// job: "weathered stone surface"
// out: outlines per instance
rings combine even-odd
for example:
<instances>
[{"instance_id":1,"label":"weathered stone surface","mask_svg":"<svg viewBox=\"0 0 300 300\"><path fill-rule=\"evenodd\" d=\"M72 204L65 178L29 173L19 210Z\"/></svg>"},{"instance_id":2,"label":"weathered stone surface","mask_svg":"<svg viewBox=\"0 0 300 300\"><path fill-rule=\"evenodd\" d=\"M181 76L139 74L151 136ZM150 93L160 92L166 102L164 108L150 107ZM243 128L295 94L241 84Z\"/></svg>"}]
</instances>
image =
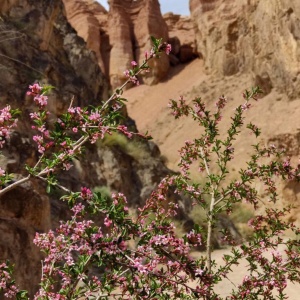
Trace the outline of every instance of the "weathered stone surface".
<instances>
[{"instance_id":1,"label":"weathered stone surface","mask_svg":"<svg viewBox=\"0 0 300 300\"><path fill-rule=\"evenodd\" d=\"M176 55L180 62L183 63L190 61L199 56L196 49L196 43L195 36L194 25L190 17L185 17L175 14L171 13L167 13L163 15L163 16L168 26L169 34L169 42L172 46L172 54ZM171 63L174 64L172 59L170 59Z\"/></svg>"},{"instance_id":2,"label":"weathered stone surface","mask_svg":"<svg viewBox=\"0 0 300 300\"><path fill-rule=\"evenodd\" d=\"M163 38L164 42L168 40L168 31L167 26L161 14L158 0L140 0L136 1L128 0L111 0L109 13L99 4L92 0L63 0L66 8L68 20L76 30L81 37L86 41L89 48L95 52L101 69L105 74L109 80L113 89L123 84L126 79L123 72L127 69L131 67L130 63L133 59L142 64L145 51L151 49L150 35L155 36L157 38ZM143 77L143 81L147 84L155 84L165 77L168 71L169 63L167 56L163 54L159 63L154 60L150 62L151 70Z\"/></svg>"},{"instance_id":3,"label":"weathered stone surface","mask_svg":"<svg viewBox=\"0 0 300 300\"><path fill-rule=\"evenodd\" d=\"M290 96L288 97L294 98L300 95L300 4L297 0L286 1L282 0L271 0L267 2L260 0L216 0L212 1L202 0L190 0L191 15L196 28L197 52L203 56L207 70L224 75L231 75L241 72L252 72L254 81L258 78L267 78L267 93L272 86Z\"/></svg>"},{"instance_id":4,"label":"weathered stone surface","mask_svg":"<svg viewBox=\"0 0 300 300\"><path fill-rule=\"evenodd\" d=\"M0 198L0 230L1 234L0 243L0 257L1 261L8 259L15 264L15 278L17 283L23 288L27 288L30 295L33 295L39 282L41 275L41 263L42 255L38 248L33 243L33 239L37 230L38 232L49 230L51 225L50 204L47 196L40 192L38 185L31 182L27 182L10 191Z\"/></svg>"},{"instance_id":5,"label":"weathered stone surface","mask_svg":"<svg viewBox=\"0 0 300 300\"><path fill-rule=\"evenodd\" d=\"M83 105L89 103L98 103L106 94L107 89L105 79L96 63L95 57L86 47L83 40L79 38L67 22L62 12L63 7L61 1L51 1L51 6L43 1L36 3L24 1L17 1L6 13L2 12L1 31L11 31L11 37L0 43L1 64L0 73L0 102L18 106L24 101L29 104L24 96L28 86L36 80L50 84L56 87L50 100L53 111L60 113L69 106L71 97L75 96L75 103ZM18 36L19 32L23 34Z\"/></svg>"},{"instance_id":6,"label":"weathered stone surface","mask_svg":"<svg viewBox=\"0 0 300 300\"><path fill-rule=\"evenodd\" d=\"M23 117L18 121L19 126L7 144L8 148L2 149L2 154L0 160L1 167L14 174L16 179L23 175L25 163L32 167L38 159L36 149L32 142L32 133L28 114L32 109L32 99L25 96L28 86L36 80L56 86L49 101L51 111L55 114L59 114L69 107L72 96L74 96L74 105L98 104L107 94L107 84L94 55L86 47L83 40L79 38L67 22L63 12L63 6L61 0L47 1L35 1L13 0L0 2L0 32L1 36L0 49L0 102L1 108L8 103L13 107L22 109ZM32 242L36 231L46 231L53 226L50 211L50 202L43 183L31 181L10 191L0 198L0 260L10 259L15 265L15 274L18 285L22 288L28 289L32 298L40 280L41 264L41 254Z\"/></svg>"},{"instance_id":7,"label":"weathered stone surface","mask_svg":"<svg viewBox=\"0 0 300 300\"><path fill-rule=\"evenodd\" d=\"M97 2L93 0L62 0L65 6L66 14L68 20L72 26L77 32L78 35L84 39L89 49L95 52L99 65L101 69L108 79L109 73L109 59L110 49L109 38L107 32L108 13L102 5Z\"/></svg>"},{"instance_id":8,"label":"weathered stone surface","mask_svg":"<svg viewBox=\"0 0 300 300\"><path fill-rule=\"evenodd\" d=\"M125 81L123 71L130 67L130 63L133 59L140 63L143 61L145 51L151 49L150 35L159 38L163 38L164 42L168 40L168 31L167 26L161 14L158 0L140 0L136 1L126 0L110 0L110 6L108 28L111 46L112 46L110 58L110 75L112 88ZM167 56L163 54L160 59L159 63L155 60L150 61L151 70L142 78L145 83L150 85L155 84L165 77L168 71L169 63Z\"/></svg>"},{"instance_id":9,"label":"weathered stone surface","mask_svg":"<svg viewBox=\"0 0 300 300\"><path fill-rule=\"evenodd\" d=\"M274 144L277 148L284 149L285 151L286 156L291 157L298 157L300 154L300 146L299 148L300 142L300 129L298 129L298 132L294 134L291 133L281 134L274 135L273 137L268 140L268 144Z\"/></svg>"}]
</instances>

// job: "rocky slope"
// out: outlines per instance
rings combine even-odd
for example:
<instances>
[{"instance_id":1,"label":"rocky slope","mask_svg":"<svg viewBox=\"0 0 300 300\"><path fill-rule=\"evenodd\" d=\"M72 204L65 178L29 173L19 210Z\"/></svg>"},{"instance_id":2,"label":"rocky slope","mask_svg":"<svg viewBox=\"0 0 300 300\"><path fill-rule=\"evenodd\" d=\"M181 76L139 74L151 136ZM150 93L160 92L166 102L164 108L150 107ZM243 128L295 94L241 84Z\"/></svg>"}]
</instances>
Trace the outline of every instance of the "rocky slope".
<instances>
[{"instance_id":1,"label":"rocky slope","mask_svg":"<svg viewBox=\"0 0 300 300\"><path fill-rule=\"evenodd\" d=\"M214 97L216 89L223 93L227 90L234 95L239 87L239 92L246 87L258 85L263 89L265 97L260 105L261 109L253 118L266 129L265 142L275 144L288 150L286 155L293 158L296 164L300 154L299 128L300 130L299 113L300 85L300 5L299 1L271 0L267 2L262 0L215 0L211 1L203 0L190 0L191 17L194 24L198 54L203 58L205 73L210 74L215 80L210 79L194 89ZM300 195L299 184L291 182L286 186L281 187L283 205L292 204L296 206L291 216L292 220L299 220L300 205L299 207ZM244 157L241 152L240 159ZM214 88L214 92L208 91Z\"/></svg>"},{"instance_id":2,"label":"rocky slope","mask_svg":"<svg viewBox=\"0 0 300 300\"><path fill-rule=\"evenodd\" d=\"M195 47L189 38L191 48L196 50L201 59L185 65L179 65L171 69L166 80L153 87L142 86L126 92L127 97L132 100L128 105L129 114L135 119L140 130L149 130L162 151L163 155L167 157L169 167L176 170L179 158L177 151L184 141L195 137L198 131L193 121L186 119L175 123L167 108L167 103L170 98L178 99L181 94L189 101L198 96L202 97L213 110L213 103L220 95L224 94L229 97L229 102L222 126L223 130L229 125L226 119L241 100L241 94L245 89L255 85L260 85L264 91L263 98L248 115L250 121L263 128L263 142L267 144L273 143L288 150L286 155L291 157L296 164L300 156L299 137L300 123L299 119L300 81L300 7L297 1L272 1L268 2L259 0L242 1L234 0L190 0L191 19L192 25L182 18L167 13L164 17L169 27L169 36L176 53L180 48L180 44L185 37L195 35ZM291 215L291 220L299 220L300 210L299 202L300 196L299 183L292 182L284 186L280 186L282 206L289 204L296 206ZM237 140L236 145L236 160L232 170L237 170L242 166L246 156L251 154L251 144L250 137ZM198 174L195 167L193 171L193 179L198 180Z\"/></svg>"}]
</instances>

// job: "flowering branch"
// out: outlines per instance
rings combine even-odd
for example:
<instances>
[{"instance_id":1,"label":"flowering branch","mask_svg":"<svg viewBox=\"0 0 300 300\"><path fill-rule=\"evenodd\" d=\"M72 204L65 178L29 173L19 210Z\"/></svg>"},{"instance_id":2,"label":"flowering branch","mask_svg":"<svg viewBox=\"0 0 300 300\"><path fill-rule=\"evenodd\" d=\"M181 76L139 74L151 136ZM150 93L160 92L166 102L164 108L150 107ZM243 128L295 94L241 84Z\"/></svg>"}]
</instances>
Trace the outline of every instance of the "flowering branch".
<instances>
[{"instance_id":1,"label":"flowering branch","mask_svg":"<svg viewBox=\"0 0 300 300\"><path fill-rule=\"evenodd\" d=\"M163 51L168 54L171 50L170 45L153 38L153 50L146 52L144 61L139 67L135 61L131 62L132 69L125 71L126 81L111 97L100 106L93 109L74 107L72 99L67 112L59 117L53 127L48 124L47 93L51 88L37 84L31 85L29 93L37 107L30 115L36 134L33 138L40 156L34 167L27 166L28 176L10 184L12 176L0 168L1 195L22 183L34 177L46 182L49 189L55 185L67 193L60 199L67 202L73 215L69 220L61 221L59 227L46 233L36 233L34 242L44 253L40 287L33 299L43 300L56 299L171 299L201 299L206 300L221 299L213 287L222 280L229 280L232 265L237 265L243 257L248 260L248 273L239 284L232 283L234 288L229 299L275 299L272 293L277 292L279 298L283 299L288 280L300 283L300 243L298 239L283 240L282 234L290 229L298 238L300 229L285 219L290 209L277 210L273 208L267 208L264 214L256 215L247 223L256 232L249 241L239 246L231 235L224 229L222 239L232 246L232 253L224 256L224 265L217 265L213 259L213 236L215 225L221 214L230 213L234 208L234 204L246 201L257 209L260 195L255 186L255 179L264 184L266 198L274 202L278 199L275 183L276 178L300 181L300 165L293 167L289 159L280 160L282 153L272 146L263 148L258 144L253 147L254 152L245 169L239 170L238 179L228 181L228 162L234 159L233 142L244 124L244 114L251 106L250 100L257 100L258 88L243 93L245 103L237 107L225 137L220 138L219 127L227 100L223 95L216 101L216 109L211 113L200 98L195 98L190 106L182 96L178 101L171 100L170 106L175 117L190 116L204 129L203 135L191 141L186 141L180 152L180 174L164 177L142 207L137 210L136 217L130 216L126 197L120 193L113 193L108 197L83 186L79 191L72 191L59 183L55 176L61 170L69 170L72 166L72 160L82 154L82 146L86 143L94 143L108 134L119 132L130 138L135 134L122 125L115 124L121 106L126 99L121 98L123 88L129 83L139 84L137 75L149 68L147 62L156 57ZM192 230L180 236L176 230L173 220L178 212L179 204L169 197L174 192L179 194L183 193L205 212L204 227L196 224ZM6 263L0 265L0 290L8 297L25 300L29 299L26 291L19 291L11 278L12 268ZM16 125L14 111L8 106L0 112L1 148L5 144L10 132ZM192 183L189 169L193 163L197 163L200 176L204 176L204 184ZM192 256L191 251L199 246L206 247L206 252L197 259ZM246 126L257 138L260 134L260 129L251 123ZM285 245L287 259L276 250L279 245ZM264 254L271 250L271 259Z\"/></svg>"}]
</instances>

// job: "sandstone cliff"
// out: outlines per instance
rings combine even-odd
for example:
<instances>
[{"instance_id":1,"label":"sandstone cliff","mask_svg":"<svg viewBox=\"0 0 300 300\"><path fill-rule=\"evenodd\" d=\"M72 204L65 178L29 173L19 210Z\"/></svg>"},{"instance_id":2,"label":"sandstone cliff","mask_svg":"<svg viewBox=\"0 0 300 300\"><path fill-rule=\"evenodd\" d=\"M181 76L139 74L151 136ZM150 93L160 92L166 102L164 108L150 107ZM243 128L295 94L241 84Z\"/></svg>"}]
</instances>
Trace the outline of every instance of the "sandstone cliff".
<instances>
[{"instance_id":1,"label":"sandstone cliff","mask_svg":"<svg viewBox=\"0 0 300 300\"><path fill-rule=\"evenodd\" d=\"M68 20L76 30L81 37L87 42L88 47L96 53L100 67L109 79L112 88L115 88L125 81L124 71L130 67L130 63L133 59L140 63L144 60L144 51L151 49L150 35L155 36L157 38L163 38L164 42L168 40L168 28L161 14L158 0L141 0L137 1L127 0L111 0L108 14L101 5L91 0L63 0L66 8ZM167 75L169 64L169 60L167 56L163 54L160 60L159 64L154 59L150 64L152 68L150 72L140 80L150 85L155 84Z\"/></svg>"},{"instance_id":2,"label":"sandstone cliff","mask_svg":"<svg viewBox=\"0 0 300 300\"><path fill-rule=\"evenodd\" d=\"M110 46L108 33L107 31L108 13L103 6L102 6L97 2L93 0L63 0L65 7L66 15L68 20L72 26L77 32L78 35L84 39L86 43L88 48L93 51L96 55L100 68L107 78L109 78L109 64Z\"/></svg>"},{"instance_id":3,"label":"sandstone cliff","mask_svg":"<svg viewBox=\"0 0 300 300\"><path fill-rule=\"evenodd\" d=\"M211 72L215 72L222 75L231 75L239 73L252 73L253 82L262 86L267 94L274 87L279 91L287 94L291 99L300 96L300 3L296 0L287 1L281 0L272 0L268 1L258 0L215 0L211 1L203 0L190 0L191 15L196 28L197 50L203 57L207 69Z\"/></svg>"}]
</instances>

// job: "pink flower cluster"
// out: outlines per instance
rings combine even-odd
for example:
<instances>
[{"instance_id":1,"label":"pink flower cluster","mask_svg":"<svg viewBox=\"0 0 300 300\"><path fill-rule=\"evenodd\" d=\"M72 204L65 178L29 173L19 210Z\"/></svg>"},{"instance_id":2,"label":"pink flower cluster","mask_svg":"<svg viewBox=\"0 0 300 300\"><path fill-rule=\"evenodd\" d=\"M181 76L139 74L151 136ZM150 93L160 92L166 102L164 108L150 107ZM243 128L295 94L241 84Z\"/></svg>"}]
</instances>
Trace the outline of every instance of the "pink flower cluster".
<instances>
[{"instance_id":1,"label":"pink flower cluster","mask_svg":"<svg viewBox=\"0 0 300 300\"><path fill-rule=\"evenodd\" d=\"M131 74L130 70L125 70L124 73L125 77L127 77L130 81L131 82L136 85L138 86L140 83L136 75L131 75Z\"/></svg>"},{"instance_id":2,"label":"pink flower cluster","mask_svg":"<svg viewBox=\"0 0 300 300\"><path fill-rule=\"evenodd\" d=\"M5 263L1 263L3 264L0 264L0 292L3 291L4 291L4 296L7 298L11 298L15 299L17 292L19 291L14 282L12 279L10 270L9 266Z\"/></svg>"},{"instance_id":3,"label":"pink flower cluster","mask_svg":"<svg viewBox=\"0 0 300 300\"><path fill-rule=\"evenodd\" d=\"M165 48L165 52L168 56L169 55L172 49L171 44L167 44Z\"/></svg>"},{"instance_id":4,"label":"pink flower cluster","mask_svg":"<svg viewBox=\"0 0 300 300\"><path fill-rule=\"evenodd\" d=\"M10 133L15 126L16 128L17 123L17 119L14 119L12 116L11 112L11 108L8 104L6 107L0 110L0 147L1 149L4 145L6 140L9 139L10 135Z\"/></svg>"},{"instance_id":5,"label":"pink flower cluster","mask_svg":"<svg viewBox=\"0 0 300 300\"><path fill-rule=\"evenodd\" d=\"M42 89L42 87L37 83L34 84L29 86L29 90L30 89L26 94L34 97L34 100L39 107L41 107L41 108L46 106L48 101L48 97L42 93L41 95Z\"/></svg>"}]
</instances>

